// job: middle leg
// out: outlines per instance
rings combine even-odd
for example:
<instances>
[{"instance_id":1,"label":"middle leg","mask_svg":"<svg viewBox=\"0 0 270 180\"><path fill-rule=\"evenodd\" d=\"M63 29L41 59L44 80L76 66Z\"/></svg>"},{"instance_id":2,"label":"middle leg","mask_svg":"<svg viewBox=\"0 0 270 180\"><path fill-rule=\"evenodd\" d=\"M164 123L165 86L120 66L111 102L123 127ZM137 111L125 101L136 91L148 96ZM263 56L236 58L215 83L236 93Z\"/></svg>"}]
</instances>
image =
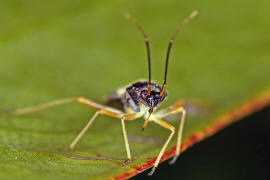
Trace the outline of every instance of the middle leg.
<instances>
[{"instance_id":1,"label":"middle leg","mask_svg":"<svg viewBox=\"0 0 270 180\"><path fill-rule=\"evenodd\" d=\"M72 142L69 146L68 148L62 148L59 150L72 150L79 141L81 138L86 132L92 124L96 118L100 113L100 111L97 111L92 117L86 125L80 132Z\"/></svg>"},{"instance_id":2,"label":"middle leg","mask_svg":"<svg viewBox=\"0 0 270 180\"><path fill-rule=\"evenodd\" d=\"M150 173L147 174L150 176L151 176L154 172L157 167L158 166L162 156L167 147L173 136L175 132L175 127L165 121L161 119L160 119L154 115L152 115L150 119L161 126L165 128L170 130L171 132L167 140L163 146L159 154L158 155L158 156Z\"/></svg>"},{"instance_id":3,"label":"middle leg","mask_svg":"<svg viewBox=\"0 0 270 180\"><path fill-rule=\"evenodd\" d=\"M182 114L181 117L179 126L178 131L177 139L176 150L175 156L173 158L169 163L172 164L174 164L179 156L180 156L181 150L181 146L183 130L184 124L186 113L185 109L181 106L176 106L179 105L178 102L174 104L171 107L164 111L165 110L160 110L164 112L163 113L159 113L158 117L161 118L163 118L172 115L180 113Z\"/></svg>"},{"instance_id":4,"label":"middle leg","mask_svg":"<svg viewBox=\"0 0 270 180\"><path fill-rule=\"evenodd\" d=\"M124 142L128 160L131 160L131 155L128 140L124 121L129 120L133 120L138 118L141 117L141 113L127 114L117 114L114 112L112 112L107 109L102 109L98 111L97 111L89 121L86 125L80 132L73 141L68 148L63 148L59 150L72 150L86 132L90 127L98 115L101 114L112 117L120 118L122 127Z\"/></svg>"},{"instance_id":5,"label":"middle leg","mask_svg":"<svg viewBox=\"0 0 270 180\"><path fill-rule=\"evenodd\" d=\"M33 112L39 111L55 106L59 105L73 102L77 102L98 110L89 121L87 124L80 132L73 141L68 148L62 148L59 150L70 150L74 148L75 146L90 127L98 115L101 114L108 116L113 117L120 119L121 119L121 123L122 127L124 140L128 159L131 159L131 157L128 140L126 131L125 126L125 122L123 121L129 120L133 120L138 118L142 116L144 114L139 113L129 114L125 114L121 111L110 107L101 105L92 101L89 99L82 97L75 97L73 98L69 98L53 101L43 104L35 106L19 109L16 110L12 113L15 115L21 115Z\"/></svg>"}]
</instances>

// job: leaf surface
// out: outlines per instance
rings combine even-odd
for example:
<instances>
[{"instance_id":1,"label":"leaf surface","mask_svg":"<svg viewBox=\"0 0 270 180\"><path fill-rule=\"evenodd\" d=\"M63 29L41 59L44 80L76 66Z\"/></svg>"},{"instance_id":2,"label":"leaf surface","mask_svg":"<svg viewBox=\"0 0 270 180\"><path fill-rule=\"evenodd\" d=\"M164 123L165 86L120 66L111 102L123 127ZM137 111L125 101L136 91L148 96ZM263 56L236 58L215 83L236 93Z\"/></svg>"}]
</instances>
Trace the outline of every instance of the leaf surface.
<instances>
[{"instance_id":1,"label":"leaf surface","mask_svg":"<svg viewBox=\"0 0 270 180\"><path fill-rule=\"evenodd\" d=\"M85 96L99 103L109 92L143 77L147 80L147 65L145 49L142 38L133 25L121 16L127 11L137 18L149 36L151 45L153 77L161 85L164 71L165 54L169 38L181 22L192 10L197 9L199 13L198 17L185 27L173 45L169 67L168 82L168 100L161 105L160 109L164 108L181 98L195 99L213 103L214 107L205 116L188 117L185 126L183 138L183 147L186 148L216 132L231 123L269 104L270 63L269 44L270 40L269 11L269 1L263 0L258 3L250 0L237 2L230 0L225 2L207 1L180 2L175 0L168 3L164 1L131 2L123 1L106 2L78 1L0 1L0 108L7 111L68 97ZM120 121L116 119L100 116L72 152L59 152L58 148L67 147L93 114L95 110L73 103L31 114L17 117L0 113L0 179L11 179L20 178L35 179L39 178L46 179L104 179L113 178L123 179L134 175L150 167L169 134L168 131L152 123L141 133L143 118L126 124L129 136L131 152L134 159L132 163L123 165L126 154L123 141ZM168 148L163 160L173 156L176 137L174 137ZM77 160L69 157L94 158L91 160ZM95 160L95 158L107 158L107 160ZM173 124L178 125L176 120Z\"/></svg>"}]
</instances>

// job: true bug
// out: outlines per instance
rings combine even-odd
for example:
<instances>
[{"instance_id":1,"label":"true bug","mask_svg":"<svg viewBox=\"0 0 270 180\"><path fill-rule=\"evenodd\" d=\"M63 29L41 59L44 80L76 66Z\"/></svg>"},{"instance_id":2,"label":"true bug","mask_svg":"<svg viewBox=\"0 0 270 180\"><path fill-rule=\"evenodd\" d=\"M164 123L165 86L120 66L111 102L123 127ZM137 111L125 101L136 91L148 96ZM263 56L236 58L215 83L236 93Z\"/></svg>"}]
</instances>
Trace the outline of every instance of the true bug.
<instances>
[{"instance_id":1,"label":"true bug","mask_svg":"<svg viewBox=\"0 0 270 180\"><path fill-rule=\"evenodd\" d=\"M39 111L54 106L72 102L77 102L98 110L96 112L92 117L87 124L81 131L67 149L72 150L85 133L99 114L106 115L112 117L119 118L122 124L122 128L126 151L128 160L131 160L131 156L125 125L125 121L135 120L141 117L145 119L142 129L146 128L147 124L152 121L165 128L171 131L169 136L158 155L151 172L147 175L152 175L157 167L164 152L175 132L175 127L162 119L162 118L179 113L182 113L178 133L175 156L170 162L171 165L176 161L181 151L181 143L184 121L186 112L183 107L183 100L178 101L167 108L156 113L154 113L158 105L164 101L167 95L166 89L168 65L170 52L174 40L178 34L189 21L197 15L197 11L193 11L180 25L169 41L166 57L164 81L162 87L151 81L151 72L150 49L148 37L136 19L127 14L126 13L126 18L134 24L143 36L146 46L148 62L148 81L140 81L122 88L120 88L109 95L107 99L107 104L117 101L121 108L117 108L98 104L84 97L77 97L69 98L48 102L48 103L16 110L14 112L15 115L20 115L36 111Z\"/></svg>"}]
</instances>

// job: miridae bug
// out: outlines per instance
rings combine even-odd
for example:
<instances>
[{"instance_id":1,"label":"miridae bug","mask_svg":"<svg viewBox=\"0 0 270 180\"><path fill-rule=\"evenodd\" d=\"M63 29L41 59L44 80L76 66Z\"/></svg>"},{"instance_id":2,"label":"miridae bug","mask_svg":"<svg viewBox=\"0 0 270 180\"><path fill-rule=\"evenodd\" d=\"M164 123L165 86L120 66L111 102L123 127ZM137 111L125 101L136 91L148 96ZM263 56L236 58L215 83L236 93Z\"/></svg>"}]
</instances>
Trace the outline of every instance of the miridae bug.
<instances>
[{"instance_id":1,"label":"miridae bug","mask_svg":"<svg viewBox=\"0 0 270 180\"><path fill-rule=\"evenodd\" d=\"M151 81L151 69L150 52L149 39L142 28L135 19L128 14L125 17L132 22L143 35L146 46L148 62L148 69L149 77L148 81L140 81L126 87L120 88L109 95L107 99L107 105L117 101L120 106L119 108L112 107L98 104L84 97L75 97L52 101L48 103L16 110L12 113L16 115L20 115L36 111L39 111L53 106L73 102L77 102L93 108L97 110L87 124L81 131L67 149L72 150L85 133L99 114L106 115L112 117L119 118L121 121L124 140L128 161L131 161L131 155L125 125L125 121L129 121L144 117L145 120L142 129L147 127L148 122L154 122L163 127L171 131L169 136L162 148L156 159L152 169L148 175L152 175L157 167L164 152L167 146L171 140L175 132L175 127L162 119L162 118L179 113L182 114L179 127L176 148L176 152L174 157L170 162L171 165L176 161L181 151L181 143L184 121L186 112L182 106L184 101L178 101L167 108L156 113L154 113L158 105L166 99L167 94L166 90L167 80L167 74L170 51L174 41L177 35L188 22L197 15L197 11L193 11L180 25L169 41L166 57L164 81L162 87L156 84Z\"/></svg>"}]
</instances>

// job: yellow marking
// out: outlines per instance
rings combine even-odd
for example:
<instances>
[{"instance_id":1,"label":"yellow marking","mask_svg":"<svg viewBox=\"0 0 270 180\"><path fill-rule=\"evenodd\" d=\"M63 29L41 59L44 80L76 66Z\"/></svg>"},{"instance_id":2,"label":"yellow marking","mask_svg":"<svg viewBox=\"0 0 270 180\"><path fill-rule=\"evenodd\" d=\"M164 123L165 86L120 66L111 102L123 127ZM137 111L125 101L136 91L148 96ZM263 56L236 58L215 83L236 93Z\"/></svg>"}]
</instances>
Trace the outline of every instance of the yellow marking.
<instances>
[{"instance_id":1,"label":"yellow marking","mask_svg":"<svg viewBox=\"0 0 270 180\"><path fill-rule=\"evenodd\" d=\"M139 105L141 113L145 114L146 113L148 112L149 108L148 106L144 105L144 104L139 102Z\"/></svg>"},{"instance_id":2,"label":"yellow marking","mask_svg":"<svg viewBox=\"0 0 270 180\"><path fill-rule=\"evenodd\" d=\"M152 85L148 84L148 88L147 95L150 96L151 94L151 86Z\"/></svg>"},{"instance_id":3,"label":"yellow marking","mask_svg":"<svg viewBox=\"0 0 270 180\"><path fill-rule=\"evenodd\" d=\"M164 92L165 92L166 84L163 84L162 89L160 93L160 96L163 96Z\"/></svg>"},{"instance_id":4,"label":"yellow marking","mask_svg":"<svg viewBox=\"0 0 270 180\"><path fill-rule=\"evenodd\" d=\"M126 91L126 87L122 87L116 90L116 94L119 96L123 95Z\"/></svg>"}]
</instances>

